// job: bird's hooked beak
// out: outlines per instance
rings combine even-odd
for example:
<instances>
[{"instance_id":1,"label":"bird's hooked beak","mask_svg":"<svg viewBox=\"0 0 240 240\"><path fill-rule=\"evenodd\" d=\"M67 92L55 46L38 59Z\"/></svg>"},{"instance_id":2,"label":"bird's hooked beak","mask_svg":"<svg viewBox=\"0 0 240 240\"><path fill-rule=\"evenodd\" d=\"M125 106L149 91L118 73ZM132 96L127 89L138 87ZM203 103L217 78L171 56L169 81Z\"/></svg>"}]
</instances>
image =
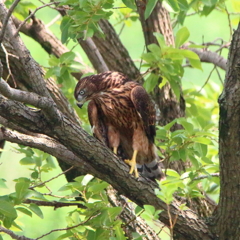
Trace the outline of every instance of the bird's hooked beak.
<instances>
[{"instance_id":1,"label":"bird's hooked beak","mask_svg":"<svg viewBox=\"0 0 240 240\"><path fill-rule=\"evenodd\" d=\"M86 101L86 98L82 97L84 96L79 95L76 100L77 100L77 105L79 108L83 108L82 107Z\"/></svg>"},{"instance_id":2,"label":"bird's hooked beak","mask_svg":"<svg viewBox=\"0 0 240 240\"><path fill-rule=\"evenodd\" d=\"M77 105L79 108L83 108L82 107L84 103L78 102L77 101Z\"/></svg>"}]
</instances>

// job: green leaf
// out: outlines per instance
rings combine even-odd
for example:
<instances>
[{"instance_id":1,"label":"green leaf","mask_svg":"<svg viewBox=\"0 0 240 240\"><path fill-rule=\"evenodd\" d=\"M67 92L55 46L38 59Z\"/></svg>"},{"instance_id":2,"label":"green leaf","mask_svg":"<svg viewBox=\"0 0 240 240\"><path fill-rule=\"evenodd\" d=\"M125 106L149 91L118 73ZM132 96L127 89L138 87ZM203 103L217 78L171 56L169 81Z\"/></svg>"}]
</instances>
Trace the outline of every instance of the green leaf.
<instances>
[{"instance_id":1,"label":"green leaf","mask_svg":"<svg viewBox=\"0 0 240 240\"><path fill-rule=\"evenodd\" d=\"M31 178L36 179L39 177L39 173L36 171L35 171L31 173Z\"/></svg>"},{"instance_id":2,"label":"green leaf","mask_svg":"<svg viewBox=\"0 0 240 240\"><path fill-rule=\"evenodd\" d=\"M13 205L13 204L10 203L6 201L2 200L0 200L0 213L1 213L5 216L9 218L13 219L17 218L17 214L16 210Z\"/></svg>"},{"instance_id":3,"label":"green leaf","mask_svg":"<svg viewBox=\"0 0 240 240\"><path fill-rule=\"evenodd\" d=\"M135 0L122 0L122 1L127 7L132 9L135 10L136 10Z\"/></svg>"},{"instance_id":4,"label":"green leaf","mask_svg":"<svg viewBox=\"0 0 240 240\"><path fill-rule=\"evenodd\" d=\"M94 34L94 30L90 28L88 28L84 33L84 39L82 40L86 40L88 37L92 37Z\"/></svg>"},{"instance_id":5,"label":"green leaf","mask_svg":"<svg viewBox=\"0 0 240 240\"><path fill-rule=\"evenodd\" d=\"M193 140L196 142L201 143L207 145L213 144L212 143L212 142L209 138L203 137L195 137Z\"/></svg>"},{"instance_id":6,"label":"green leaf","mask_svg":"<svg viewBox=\"0 0 240 240\"><path fill-rule=\"evenodd\" d=\"M155 207L151 205L145 205L143 206L146 212L151 215L154 215L155 211Z\"/></svg>"},{"instance_id":7,"label":"green leaf","mask_svg":"<svg viewBox=\"0 0 240 240\"><path fill-rule=\"evenodd\" d=\"M181 27L183 28L179 29L176 35L176 39L175 42L176 48L180 48L180 46L182 46L188 39L190 35L190 34L189 30L185 27Z\"/></svg>"},{"instance_id":8,"label":"green leaf","mask_svg":"<svg viewBox=\"0 0 240 240\"><path fill-rule=\"evenodd\" d=\"M198 58L198 60L189 58L190 65L195 68L198 69L202 70L201 62Z\"/></svg>"},{"instance_id":9,"label":"green leaf","mask_svg":"<svg viewBox=\"0 0 240 240\"><path fill-rule=\"evenodd\" d=\"M76 55L75 54L75 53L70 51L70 52L63 53L60 57L59 59L61 63L69 63L73 61Z\"/></svg>"},{"instance_id":10,"label":"green leaf","mask_svg":"<svg viewBox=\"0 0 240 240\"><path fill-rule=\"evenodd\" d=\"M27 209L23 207L17 207L16 210L17 210L31 217L32 217L32 212Z\"/></svg>"},{"instance_id":11,"label":"green leaf","mask_svg":"<svg viewBox=\"0 0 240 240\"><path fill-rule=\"evenodd\" d=\"M156 61L156 59L154 55L152 55L154 54L149 52L147 53L142 54L142 59L146 61L147 63L151 63L155 61Z\"/></svg>"},{"instance_id":12,"label":"green leaf","mask_svg":"<svg viewBox=\"0 0 240 240\"><path fill-rule=\"evenodd\" d=\"M99 192L103 190L109 186L110 185L106 182L103 182L95 184L88 188L88 191L95 192L93 193Z\"/></svg>"},{"instance_id":13,"label":"green leaf","mask_svg":"<svg viewBox=\"0 0 240 240\"><path fill-rule=\"evenodd\" d=\"M166 1L172 8L175 12L178 12L179 11L179 7L178 2L177 0L166 0Z\"/></svg>"},{"instance_id":14,"label":"green leaf","mask_svg":"<svg viewBox=\"0 0 240 240\"><path fill-rule=\"evenodd\" d=\"M69 29L72 23L72 21L70 17L66 16L64 16L61 22L60 28L62 32L61 39L62 43L66 43L68 38L69 38Z\"/></svg>"},{"instance_id":15,"label":"green leaf","mask_svg":"<svg viewBox=\"0 0 240 240\"><path fill-rule=\"evenodd\" d=\"M178 173L175 171L171 169L167 169L167 171L166 175L169 176L170 176L180 179L180 177L179 173Z\"/></svg>"},{"instance_id":16,"label":"green leaf","mask_svg":"<svg viewBox=\"0 0 240 240\"><path fill-rule=\"evenodd\" d=\"M184 57L188 58L190 63L192 66L192 67L202 70L201 63L201 62L198 55L195 53L189 50L181 50L181 54L182 53Z\"/></svg>"},{"instance_id":17,"label":"green leaf","mask_svg":"<svg viewBox=\"0 0 240 240\"><path fill-rule=\"evenodd\" d=\"M180 118L176 121L183 126L186 131L190 134L192 134L194 130L194 128L192 124L187 122L187 119L183 118Z\"/></svg>"},{"instance_id":18,"label":"green leaf","mask_svg":"<svg viewBox=\"0 0 240 240\"><path fill-rule=\"evenodd\" d=\"M155 75L157 74L151 73L148 77L144 83L144 87L148 93L152 92L155 87L156 87L158 82L159 76Z\"/></svg>"},{"instance_id":19,"label":"green leaf","mask_svg":"<svg viewBox=\"0 0 240 240\"><path fill-rule=\"evenodd\" d=\"M50 66L57 66L59 63L59 59L53 55L50 55L48 62Z\"/></svg>"},{"instance_id":20,"label":"green leaf","mask_svg":"<svg viewBox=\"0 0 240 240\"><path fill-rule=\"evenodd\" d=\"M188 2L185 0L182 0L178 1L179 6L182 11L188 11L189 7ZM186 13L185 14L186 16Z\"/></svg>"},{"instance_id":21,"label":"green leaf","mask_svg":"<svg viewBox=\"0 0 240 240\"><path fill-rule=\"evenodd\" d=\"M160 84L159 85L160 90L163 86L165 86L168 81L166 77L162 76L161 77L162 79Z\"/></svg>"},{"instance_id":22,"label":"green leaf","mask_svg":"<svg viewBox=\"0 0 240 240\"><path fill-rule=\"evenodd\" d=\"M166 125L165 124L164 129L169 130L170 130L171 127L175 124L177 120L176 119L174 120Z\"/></svg>"},{"instance_id":23,"label":"green leaf","mask_svg":"<svg viewBox=\"0 0 240 240\"><path fill-rule=\"evenodd\" d=\"M122 226L115 226L114 228L117 240L126 240L126 238L124 234L125 234L122 228L120 227Z\"/></svg>"},{"instance_id":24,"label":"green leaf","mask_svg":"<svg viewBox=\"0 0 240 240\"><path fill-rule=\"evenodd\" d=\"M153 43L153 44L148 45L148 49L156 56L160 58L162 55L161 49L158 45Z\"/></svg>"},{"instance_id":25,"label":"green leaf","mask_svg":"<svg viewBox=\"0 0 240 240\"><path fill-rule=\"evenodd\" d=\"M136 206L135 210L135 214L138 215L143 211L143 208L142 208L138 206Z\"/></svg>"},{"instance_id":26,"label":"green leaf","mask_svg":"<svg viewBox=\"0 0 240 240\"><path fill-rule=\"evenodd\" d=\"M16 195L17 199L21 201L24 197L27 192L28 189L30 185L30 182L19 182L17 183L16 183L15 187Z\"/></svg>"},{"instance_id":27,"label":"green leaf","mask_svg":"<svg viewBox=\"0 0 240 240\"><path fill-rule=\"evenodd\" d=\"M39 217L43 219L43 214L41 210L36 204L32 203L29 205L29 209Z\"/></svg>"},{"instance_id":28,"label":"green leaf","mask_svg":"<svg viewBox=\"0 0 240 240\"><path fill-rule=\"evenodd\" d=\"M150 16L155 6L158 1L159 0L149 0L148 2L147 0L146 10L145 8L144 16L145 20Z\"/></svg>"},{"instance_id":29,"label":"green leaf","mask_svg":"<svg viewBox=\"0 0 240 240\"><path fill-rule=\"evenodd\" d=\"M176 81L174 80L176 79L169 79L169 84L170 82L171 87L177 98L179 101L180 95L180 86L178 82Z\"/></svg>"},{"instance_id":30,"label":"green leaf","mask_svg":"<svg viewBox=\"0 0 240 240\"><path fill-rule=\"evenodd\" d=\"M3 220L3 223L4 227L9 228L12 226L14 219L9 217L5 217Z\"/></svg>"},{"instance_id":31,"label":"green leaf","mask_svg":"<svg viewBox=\"0 0 240 240\"><path fill-rule=\"evenodd\" d=\"M205 5L210 7L216 4L218 0L202 0L202 3Z\"/></svg>"},{"instance_id":32,"label":"green leaf","mask_svg":"<svg viewBox=\"0 0 240 240\"><path fill-rule=\"evenodd\" d=\"M35 165L35 160L31 157L25 157L21 159L20 162L21 165Z\"/></svg>"},{"instance_id":33,"label":"green leaf","mask_svg":"<svg viewBox=\"0 0 240 240\"><path fill-rule=\"evenodd\" d=\"M7 185L5 184L6 180L2 178L0 178L0 188L7 188Z\"/></svg>"},{"instance_id":34,"label":"green leaf","mask_svg":"<svg viewBox=\"0 0 240 240\"><path fill-rule=\"evenodd\" d=\"M71 231L67 231L69 232L63 234L57 237L59 238L55 239L58 240L67 239L69 237L73 236L73 233Z\"/></svg>"},{"instance_id":35,"label":"green leaf","mask_svg":"<svg viewBox=\"0 0 240 240\"><path fill-rule=\"evenodd\" d=\"M82 183L83 186L85 186L95 177L89 174L88 174L86 175L85 175L81 183Z\"/></svg>"},{"instance_id":36,"label":"green leaf","mask_svg":"<svg viewBox=\"0 0 240 240\"><path fill-rule=\"evenodd\" d=\"M156 38L158 42L158 43L161 48L162 49L166 47L166 45L164 37L161 33L155 32L153 34Z\"/></svg>"}]
</instances>

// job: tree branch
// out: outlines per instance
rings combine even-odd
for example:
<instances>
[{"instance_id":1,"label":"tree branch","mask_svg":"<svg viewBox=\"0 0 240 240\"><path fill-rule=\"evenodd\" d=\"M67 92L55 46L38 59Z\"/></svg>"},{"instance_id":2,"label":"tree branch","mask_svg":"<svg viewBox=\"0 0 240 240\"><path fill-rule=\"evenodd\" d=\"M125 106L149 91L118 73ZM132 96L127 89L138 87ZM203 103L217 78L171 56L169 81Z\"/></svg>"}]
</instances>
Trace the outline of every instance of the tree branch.
<instances>
[{"instance_id":1,"label":"tree branch","mask_svg":"<svg viewBox=\"0 0 240 240\"><path fill-rule=\"evenodd\" d=\"M13 238L11 239L22 240L36 240L34 239L23 236L16 235L15 233L10 230L5 228L1 226L0 227L0 232L3 232L7 234Z\"/></svg>"},{"instance_id":2,"label":"tree branch","mask_svg":"<svg viewBox=\"0 0 240 240\"><path fill-rule=\"evenodd\" d=\"M210 51L205 49L198 49L190 48L188 49L196 53L199 57L201 62L213 63L216 67L217 66L226 71L227 67L227 60L222 57L222 56L215 52Z\"/></svg>"},{"instance_id":3,"label":"tree branch","mask_svg":"<svg viewBox=\"0 0 240 240\"><path fill-rule=\"evenodd\" d=\"M36 240L38 240L54 232L59 231L64 231L72 229L85 224L92 219L98 216L100 213L96 213L96 214L91 216L84 221L80 223L70 227L60 229L56 229L52 230L49 232L35 239Z\"/></svg>"},{"instance_id":4,"label":"tree branch","mask_svg":"<svg viewBox=\"0 0 240 240\"><path fill-rule=\"evenodd\" d=\"M164 209L160 216L160 220L168 226L169 222L166 204L156 197L154 190L157 186L155 184L148 181L144 178L140 177L138 180L128 173L128 166L113 154L111 150L105 147L96 139L90 136L79 127L67 118L60 116L62 120L61 122L57 122L54 126L54 135L57 136L61 144L65 146L84 161L85 167L87 163L92 168L88 170L91 174L104 180L111 184L118 191L126 196L140 206L145 204L152 205L157 209ZM200 236L206 240L211 239L211 235L208 232L207 227L203 221L191 210L181 212L175 226L177 232L187 236L191 233L193 238L200 238ZM179 214L179 207L181 203L175 200L170 206L170 211L173 217ZM82 161L70 159L69 158L63 161L77 168L83 168ZM192 226L193 224L197 224L201 230L195 230ZM28 142L30 139L28 135ZM30 93L24 93L27 95ZM58 147L57 151L60 151Z\"/></svg>"},{"instance_id":5,"label":"tree branch","mask_svg":"<svg viewBox=\"0 0 240 240\"><path fill-rule=\"evenodd\" d=\"M50 98L46 97L42 97L37 94L31 92L27 92L20 90L11 88L1 77L0 80L0 93L1 93L6 97L10 99L32 105L45 111L47 116L52 120L50 121L58 122L62 121L59 112L56 107L55 102Z\"/></svg>"},{"instance_id":6,"label":"tree branch","mask_svg":"<svg viewBox=\"0 0 240 240\"><path fill-rule=\"evenodd\" d=\"M24 65L26 70L26 74L28 75L28 83L31 85L35 92L42 96L46 96L50 98L52 98L51 97L46 87L45 81L44 81L42 76L42 72L40 68L33 58L29 55L29 52L22 41L19 36L14 37L15 31L16 33L16 28L11 18L10 18L7 25L6 26L6 30L5 30L8 37L8 40L11 44L19 57L20 62ZM8 11L3 2L0 2L0 19L4 19L7 17Z\"/></svg>"},{"instance_id":7,"label":"tree branch","mask_svg":"<svg viewBox=\"0 0 240 240\"><path fill-rule=\"evenodd\" d=\"M48 3L41 6L37 8L32 12L31 12L27 18L20 24L16 30L15 34L14 35L15 38L19 32L21 28L28 20L34 16L37 11L47 6L49 6L54 4L58 4L61 2L50 2L52 3Z\"/></svg>"},{"instance_id":8,"label":"tree branch","mask_svg":"<svg viewBox=\"0 0 240 240\"><path fill-rule=\"evenodd\" d=\"M4 36L7 26L9 20L15 8L20 1L21 0L15 0L9 9L7 13L4 18L2 26L2 29L0 35L0 43L2 43Z\"/></svg>"},{"instance_id":9,"label":"tree branch","mask_svg":"<svg viewBox=\"0 0 240 240\"><path fill-rule=\"evenodd\" d=\"M74 206L78 206L76 207L86 209L86 206L83 205L78 203L79 202L74 203L70 202L61 202L53 201L47 202L49 201L44 201L28 199L23 202L23 203L28 204L34 203L35 204L39 206L43 206L54 207L54 210L58 208L65 207Z\"/></svg>"}]
</instances>

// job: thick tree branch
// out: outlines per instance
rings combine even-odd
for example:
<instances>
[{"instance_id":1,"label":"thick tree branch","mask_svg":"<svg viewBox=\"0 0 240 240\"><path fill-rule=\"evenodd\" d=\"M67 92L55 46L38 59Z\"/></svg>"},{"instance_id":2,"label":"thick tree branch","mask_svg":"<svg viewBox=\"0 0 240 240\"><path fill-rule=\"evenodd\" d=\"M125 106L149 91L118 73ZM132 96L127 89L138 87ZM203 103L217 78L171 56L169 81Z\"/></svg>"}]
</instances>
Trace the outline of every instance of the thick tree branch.
<instances>
[{"instance_id":1,"label":"thick tree branch","mask_svg":"<svg viewBox=\"0 0 240 240\"><path fill-rule=\"evenodd\" d=\"M42 75L43 75L41 70L40 67L36 67L36 63L33 58L29 55L29 51L28 50L25 46L19 35L15 37L14 35L16 31L16 28L11 18L10 18L6 27L6 34L9 41L15 50L20 61L25 67L26 71L26 73L28 76L28 81L30 85L31 85L35 92L42 96L46 96L51 98L44 81ZM3 2L0 2L0 19L4 19L7 15L8 11Z\"/></svg>"},{"instance_id":2,"label":"thick tree branch","mask_svg":"<svg viewBox=\"0 0 240 240\"><path fill-rule=\"evenodd\" d=\"M0 43L2 43L4 36L7 26L9 20L15 8L18 4L21 1L19 0L15 0L9 9L7 13L4 18L2 25L2 29L0 35Z\"/></svg>"},{"instance_id":3,"label":"thick tree branch","mask_svg":"<svg viewBox=\"0 0 240 240\"><path fill-rule=\"evenodd\" d=\"M76 156L73 152L69 150L63 145L56 140L52 138L42 134L32 133L28 133L28 135L20 133L3 128L1 128L0 133L0 140L6 140L10 142L16 143L31 147L36 148L48 153L53 156L60 160L65 162L69 165L71 166L73 162L77 162L79 163L79 167L77 169L79 173L79 175L82 174L86 174L88 173L94 175L98 175L99 178L102 178L101 172L96 171L95 169L91 167L88 163L84 161L80 158Z\"/></svg>"},{"instance_id":4,"label":"thick tree branch","mask_svg":"<svg viewBox=\"0 0 240 240\"><path fill-rule=\"evenodd\" d=\"M227 60L225 59L220 55L218 53L203 49L198 49L190 48L188 49L196 53L199 57L201 62L205 62L214 64L215 66L219 67L224 70L226 71L227 67Z\"/></svg>"},{"instance_id":5,"label":"thick tree branch","mask_svg":"<svg viewBox=\"0 0 240 240\"><path fill-rule=\"evenodd\" d=\"M109 21L103 19L99 21L99 24L101 28L105 35L104 39L98 37L94 35L93 38L92 38L107 65L109 69L109 70L122 72L132 79L140 82L143 83L143 79L139 71L132 60L127 50L122 43L119 38L119 37Z\"/></svg>"},{"instance_id":6,"label":"thick tree branch","mask_svg":"<svg viewBox=\"0 0 240 240\"><path fill-rule=\"evenodd\" d=\"M60 122L61 118L58 109L57 109L54 101L50 98L46 97L42 97L34 93L33 93L11 88L1 77L0 80L0 93L2 94L9 99L21 102L32 105L45 111L47 116L49 116L49 120L50 119L55 122Z\"/></svg>"},{"instance_id":7,"label":"thick tree branch","mask_svg":"<svg viewBox=\"0 0 240 240\"><path fill-rule=\"evenodd\" d=\"M104 60L99 50L91 38L88 37L86 40L80 39L78 39L79 44L81 45L88 57L94 67L98 73L105 72L109 70L109 69Z\"/></svg>"},{"instance_id":8,"label":"thick tree branch","mask_svg":"<svg viewBox=\"0 0 240 240\"><path fill-rule=\"evenodd\" d=\"M82 158L85 163L90 165L95 171L93 175L102 179L108 182L117 190L141 206L145 204L153 205L157 209L164 209L160 216L161 221L168 225L169 223L166 204L156 197L154 190L156 185L140 177L138 180L128 173L128 168L125 163L121 161L113 154L111 150L105 147L97 140L89 135L67 118L61 116L62 122L57 122L54 126L54 133L58 138L60 142L73 152L77 156ZM201 237L207 240L212 239L208 232L207 227L201 219L191 210L183 211L179 213L179 209L180 202L174 201L170 207L170 211L173 217L174 216L178 215L178 220L176 224L176 231L187 236L192 233L192 239ZM82 168L82 161L72 161L72 159L67 159L69 165L75 166L77 168ZM95 145L95 149L91 147ZM140 191L142 195L138 195ZM91 173L90 170L87 171Z\"/></svg>"}]
</instances>

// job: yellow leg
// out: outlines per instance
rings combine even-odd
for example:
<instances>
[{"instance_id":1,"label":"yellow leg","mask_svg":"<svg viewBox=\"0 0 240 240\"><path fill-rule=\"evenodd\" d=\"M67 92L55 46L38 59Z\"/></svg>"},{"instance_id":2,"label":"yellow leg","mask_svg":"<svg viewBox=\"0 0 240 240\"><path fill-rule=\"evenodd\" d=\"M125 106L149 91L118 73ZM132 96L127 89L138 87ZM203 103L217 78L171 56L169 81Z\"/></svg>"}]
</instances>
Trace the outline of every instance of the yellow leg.
<instances>
[{"instance_id":1,"label":"yellow leg","mask_svg":"<svg viewBox=\"0 0 240 240\"><path fill-rule=\"evenodd\" d=\"M114 154L118 155L117 154L117 147L113 147L113 150Z\"/></svg>"},{"instance_id":2,"label":"yellow leg","mask_svg":"<svg viewBox=\"0 0 240 240\"><path fill-rule=\"evenodd\" d=\"M138 151L136 150L134 150L133 155L131 160L125 160L125 164L126 163L131 167L129 172L131 175L134 171L135 174L135 177L138 178L139 176L138 171L136 165L136 158Z\"/></svg>"}]
</instances>

